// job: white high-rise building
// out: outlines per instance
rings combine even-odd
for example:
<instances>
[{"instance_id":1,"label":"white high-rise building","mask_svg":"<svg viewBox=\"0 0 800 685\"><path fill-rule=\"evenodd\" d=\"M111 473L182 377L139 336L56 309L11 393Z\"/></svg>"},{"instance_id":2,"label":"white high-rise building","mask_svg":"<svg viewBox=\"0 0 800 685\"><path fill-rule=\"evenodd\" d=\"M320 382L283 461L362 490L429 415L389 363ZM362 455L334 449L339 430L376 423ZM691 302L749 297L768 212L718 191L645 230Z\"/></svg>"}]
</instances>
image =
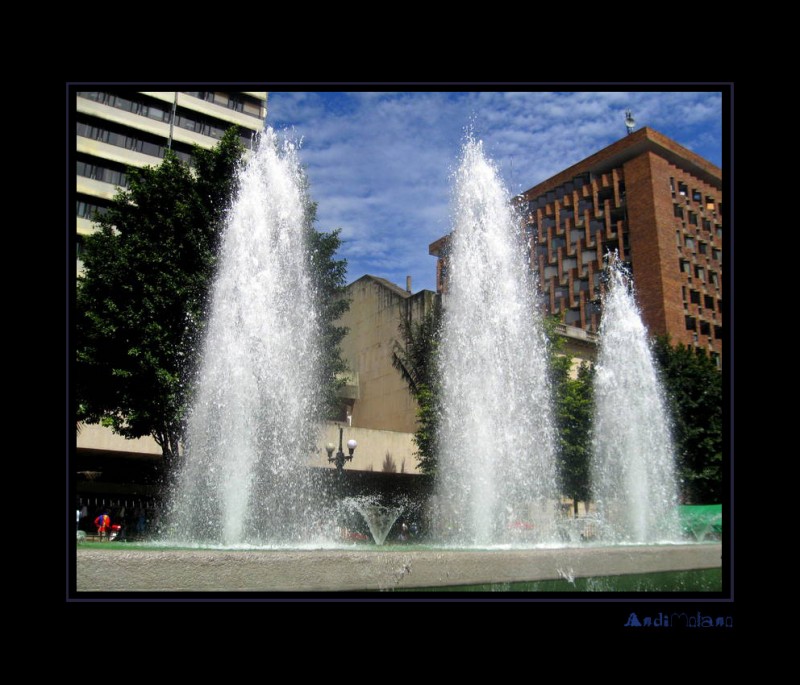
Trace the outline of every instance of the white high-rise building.
<instances>
[{"instance_id":1,"label":"white high-rise building","mask_svg":"<svg viewBox=\"0 0 800 685\"><path fill-rule=\"evenodd\" d=\"M136 91L109 87L102 90L78 90L76 108L77 238L79 259L82 236L97 230L91 219L97 211L102 213L118 190L127 186L126 168L158 164L169 147L182 159L188 160L193 144L208 149L215 145L229 127L239 126L243 143L249 149L253 134L263 129L267 108L267 92L231 92L209 91L190 92Z\"/></svg>"}]
</instances>

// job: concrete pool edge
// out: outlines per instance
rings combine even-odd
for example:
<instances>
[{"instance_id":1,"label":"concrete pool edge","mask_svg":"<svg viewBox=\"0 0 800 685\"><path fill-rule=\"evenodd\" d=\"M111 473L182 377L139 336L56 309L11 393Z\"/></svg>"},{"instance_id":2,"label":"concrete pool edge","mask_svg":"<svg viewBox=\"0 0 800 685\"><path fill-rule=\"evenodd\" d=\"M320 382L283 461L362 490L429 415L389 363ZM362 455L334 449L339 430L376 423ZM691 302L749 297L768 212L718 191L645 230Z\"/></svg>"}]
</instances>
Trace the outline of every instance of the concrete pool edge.
<instances>
[{"instance_id":1,"label":"concrete pool edge","mask_svg":"<svg viewBox=\"0 0 800 685\"><path fill-rule=\"evenodd\" d=\"M292 550L244 551L188 550L109 550L78 548L76 566L77 592L208 592L231 591L256 592L356 592L550 580L568 576L576 578L719 568L722 564L722 547L720 543L704 544L475 551L429 550Z\"/></svg>"}]
</instances>

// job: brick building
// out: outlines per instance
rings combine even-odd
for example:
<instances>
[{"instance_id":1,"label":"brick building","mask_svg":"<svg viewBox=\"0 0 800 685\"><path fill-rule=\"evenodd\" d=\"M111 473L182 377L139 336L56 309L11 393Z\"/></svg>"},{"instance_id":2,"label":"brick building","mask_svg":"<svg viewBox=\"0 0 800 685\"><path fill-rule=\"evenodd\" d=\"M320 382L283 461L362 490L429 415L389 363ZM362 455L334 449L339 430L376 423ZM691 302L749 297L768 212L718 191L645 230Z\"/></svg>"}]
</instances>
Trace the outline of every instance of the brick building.
<instances>
[{"instance_id":1,"label":"brick building","mask_svg":"<svg viewBox=\"0 0 800 685\"><path fill-rule=\"evenodd\" d=\"M531 238L531 260L536 266L547 312L561 316L564 324L596 333L599 325L603 254L616 249L632 269L644 322L651 334L669 334L673 341L704 349L721 365L723 313L723 236L722 173L718 167L652 129L644 127L517 196L525 229ZM437 257L437 290L446 289L448 235L431 244L428 252Z\"/></svg>"}]
</instances>

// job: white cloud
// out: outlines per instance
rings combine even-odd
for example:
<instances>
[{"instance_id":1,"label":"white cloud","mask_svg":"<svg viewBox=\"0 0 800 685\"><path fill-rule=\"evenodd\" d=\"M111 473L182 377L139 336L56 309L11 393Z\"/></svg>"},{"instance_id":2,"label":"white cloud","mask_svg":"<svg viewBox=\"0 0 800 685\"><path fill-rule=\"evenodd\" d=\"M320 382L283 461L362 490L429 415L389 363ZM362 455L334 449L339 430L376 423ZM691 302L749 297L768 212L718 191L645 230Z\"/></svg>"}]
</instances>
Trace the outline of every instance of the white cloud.
<instances>
[{"instance_id":1,"label":"white cloud","mask_svg":"<svg viewBox=\"0 0 800 685\"><path fill-rule=\"evenodd\" d=\"M299 156L308 169L312 196L318 203L319 229L341 228L351 281L368 272L400 284L411 274L416 288L434 288L435 258L428 256L428 244L450 231L451 174L457 162L466 129L473 129L498 167L511 193L526 189L625 136L624 113L630 107L639 126L650 126L719 165L721 161L722 96L712 92L482 92L454 93L426 92L270 93L268 123L279 128L290 125L304 140Z\"/></svg>"}]
</instances>

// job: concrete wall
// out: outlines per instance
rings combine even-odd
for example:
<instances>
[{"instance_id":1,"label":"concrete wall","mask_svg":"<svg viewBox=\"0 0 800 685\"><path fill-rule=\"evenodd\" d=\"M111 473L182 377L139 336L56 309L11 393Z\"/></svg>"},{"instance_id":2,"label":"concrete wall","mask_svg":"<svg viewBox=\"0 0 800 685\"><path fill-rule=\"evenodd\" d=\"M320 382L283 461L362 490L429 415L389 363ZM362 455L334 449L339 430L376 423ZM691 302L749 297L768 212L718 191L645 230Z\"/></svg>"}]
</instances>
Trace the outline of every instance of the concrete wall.
<instances>
[{"instance_id":1,"label":"concrete wall","mask_svg":"<svg viewBox=\"0 0 800 685\"><path fill-rule=\"evenodd\" d=\"M418 473L414 456L415 447L412 434L398 432L344 426L343 439L344 451L347 455L346 442L354 438L358 444L354 454L354 459L344 467L349 470L372 471L382 471L386 452L390 453L396 465L397 473L404 467L404 473ZM94 424L82 424L80 431L77 435L77 449L122 454L131 454L161 456L162 450L151 437L128 440L116 434L109 428ZM328 442L333 443L338 451L338 424L326 423L322 428L315 443L318 451L310 457L309 465L334 468L327 461L325 446Z\"/></svg>"},{"instance_id":2,"label":"concrete wall","mask_svg":"<svg viewBox=\"0 0 800 685\"><path fill-rule=\"evenodd\" d=\"M161 455L163 451L151 437L135 439L127 439L114 433L111 429L97 424L81 424L77 437L77 448L113 452L126 452L142 454Z\"/></svg>"},{"instance_id":3,"label":"concrete wall","mask_svg":"<svg viewBox=\"0 0 800 685\"><path fill-rule=\"evenodd\" d=\"M342 355L358 378L358 399L353 401L351 420L354 427L409 433L416 431L416 404L399 372L392 365L393 342L400 338L399 327L404 317L418 322L432 306L434 293L430 291L421 291L413 295L386 281L370 276L365 276L347 287L347 295L350 299L350 309L337 323L348 328L348 333L341 345Z\"/></svg>"},{"instance_id":4,"label":"concrete wall","mask_svg":"<svg viewBox=\"0 0 800 685\"><path fill-rule=\"evenodd\" d=\"M345 464L345 471L382 471L386 453L389 452L396 465L396 472L400 473L402 468L404 473L419 473L416 460L413 455L416 449L411 433L352 427L343 424L343 452L348 455L347 440L354 439L358 443L353 460ZM339 424L329 423L324 426L316 443L318 450L310 459L309 465L321 467L335 468L333 464L328 464L325 446L329 442L335 445L334 455L338 451L339 437Z\"/></svg>"}]
</instances>

